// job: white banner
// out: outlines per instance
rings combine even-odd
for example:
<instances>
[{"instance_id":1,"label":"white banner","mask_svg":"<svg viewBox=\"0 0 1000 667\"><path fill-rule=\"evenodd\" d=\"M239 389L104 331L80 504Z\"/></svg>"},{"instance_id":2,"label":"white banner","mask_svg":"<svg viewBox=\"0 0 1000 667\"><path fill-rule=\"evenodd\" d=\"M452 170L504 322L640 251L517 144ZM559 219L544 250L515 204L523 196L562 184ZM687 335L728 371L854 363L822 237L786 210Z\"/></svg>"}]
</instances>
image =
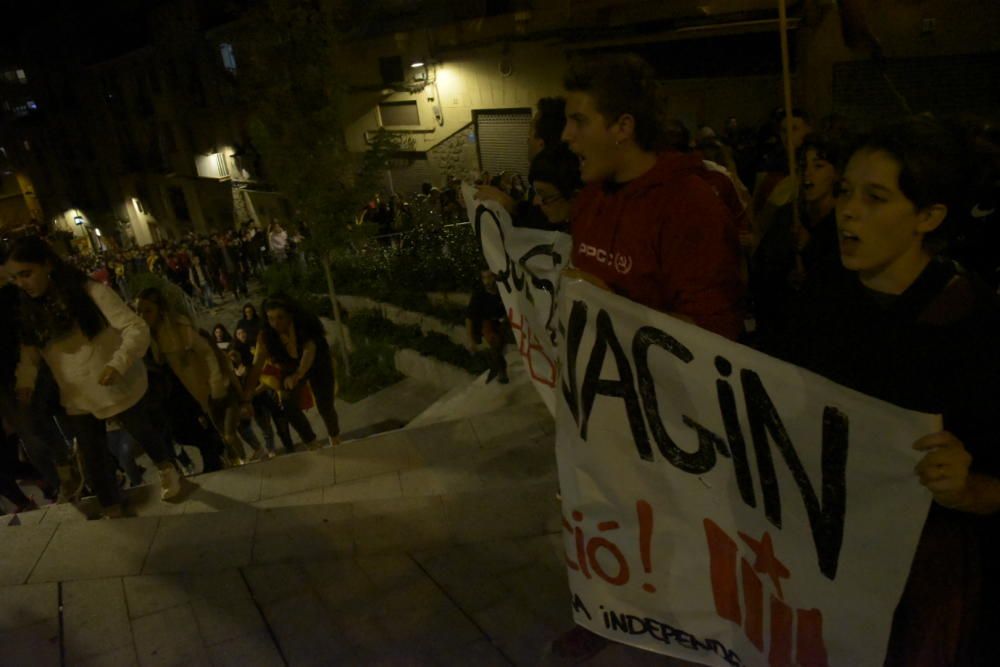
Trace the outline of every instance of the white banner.
<instances>
[{"instance_id":1,"label":"white banner","mask_svg":"<svg viewBox=\"0 0 1000 667\"><path fill-rule=\"evenodd\" d=\"M921 455L910 447L921 436L940 430L940 419L889 405L582 282L566 279L561 286L562 374L558 393L557 443L566 554L575 620L586 628L615 641L709 665L810 665L877 666L883 663L893 612L902 592L931 499L912 472Z\"/></svg>"},{"instance_id":2,"label":"white banner","mask_svg":"<svg viewBox=\"0 0 1000 667\"><path fill-rule=\"evenodd\" d=\"M555 415L557 371L557 296L561 270L568 264L572 245L571 237L563 232L514 227L510 215L496 202L481 202L474 200L475 187L464 184L463 195L468 205L468 211L488 265L497 276L497 282L519 350L533 384L551 413Z\"/></svg>"}]
</instances>

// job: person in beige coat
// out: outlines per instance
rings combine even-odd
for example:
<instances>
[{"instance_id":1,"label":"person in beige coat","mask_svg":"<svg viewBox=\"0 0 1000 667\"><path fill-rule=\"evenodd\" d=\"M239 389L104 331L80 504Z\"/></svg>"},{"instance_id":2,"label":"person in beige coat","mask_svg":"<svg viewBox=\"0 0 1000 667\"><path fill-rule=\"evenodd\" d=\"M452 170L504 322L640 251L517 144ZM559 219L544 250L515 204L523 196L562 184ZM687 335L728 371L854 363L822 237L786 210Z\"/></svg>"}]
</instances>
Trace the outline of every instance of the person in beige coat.
<instances>
[{"instance_id":1,"label":"person in beige coat","mask_svg":"<svg viewBox=\"0 0 1000 667\"><path fill-rule=\"evenodd\" d=\"M190 318L172 309L161 291L156 288L147 288L137 298L137 310L152 332L151 352L155 361L166 364L186 390L210 418L225 443L230 464L237 465L244 462L244 448L237 432L240 417L239 408L240 384L234 374L229 360L206 336L199 332Z\"/></svg>"}]
</instances>

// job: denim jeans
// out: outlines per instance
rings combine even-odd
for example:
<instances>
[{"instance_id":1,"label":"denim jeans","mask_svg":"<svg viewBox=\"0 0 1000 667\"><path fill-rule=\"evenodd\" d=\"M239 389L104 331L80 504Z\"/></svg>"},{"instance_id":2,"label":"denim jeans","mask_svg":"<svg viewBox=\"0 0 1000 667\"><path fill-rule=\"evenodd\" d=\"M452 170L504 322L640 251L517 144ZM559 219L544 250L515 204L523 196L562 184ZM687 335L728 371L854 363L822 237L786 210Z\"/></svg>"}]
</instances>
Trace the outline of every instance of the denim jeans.
<instances>
[{"instance_id":1,"label":"denim jeans","mask_svg":"<svg viewBox=\"0 0 1000 667\"><path fill-rule=\"evenodd\" d=\"M136 458L139 454L139 448L134 438L124 429L107 431L107 439L110 451L116 459L120 468L126 473L131 486L141 485L143 481L143 471L137 463Z\"/></svg>"}]
</instances>

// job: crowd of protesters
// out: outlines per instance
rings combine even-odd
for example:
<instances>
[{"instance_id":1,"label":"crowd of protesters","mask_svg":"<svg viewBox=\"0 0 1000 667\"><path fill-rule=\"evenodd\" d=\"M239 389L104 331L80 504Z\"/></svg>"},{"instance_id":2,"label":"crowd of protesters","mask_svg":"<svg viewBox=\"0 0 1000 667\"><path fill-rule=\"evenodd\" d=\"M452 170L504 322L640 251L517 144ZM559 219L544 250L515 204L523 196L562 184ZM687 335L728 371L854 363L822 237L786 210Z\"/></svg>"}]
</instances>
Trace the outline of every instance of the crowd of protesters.
<instances>
[{"instance_id":1,"label":"crowd of protesters","mask_svg":"<svg viewBox=\"0 0 1000 667\"><path fill-rule=\"evenodd\" d=\"M861 132L837 116L815 122L803 110L777 111L760 132L743 131L733 117L719 133L705 126L692 133L680 121L662 117L653 71L638 58L626 56L579 62L565 77L565 98L543 98L533 121L528 187L523 193L509 180L482 179L477 197L497 201L509 210L516 226L561 229L573 235L572 272L608 290L826 376L843 385L909 409L943 415L944 432L928 434L912 446L923 455L912 483L924 485L935 498L893 624L888 665L990 665L992 630L998 624L995 601L1000 593L1000 456L992 404L1000 393L1000 315L997 302L1000 267L996 197L1000 192L1000 133L986 121L920 115L897 119ZM608 641L578 626L552 643L555 654L578 660L602 650ZM789 147L798 164L792 177L787 157Z\"/></svg>"},{"instance_id":2,"label":"crowd of protesters","mask_svg":"<svg viewBox=\"0 0 1000 667\"><path fill-rule=\"evenodd\" d=\"M905 408L943 415L944 429L913 444L924 455L914 475L935 497L894 622L887 665L981 665L995 614L983 603L999 594L1000 458L992 402L1000 392L1000 313L996 301L1000 264L996 203L1000 146L995 128L981 122L913 115L861 132L839 117L815 121L804 111L776 112L760 131L743 130L734 117L719 131L663 118L654 73L636 57L616 56L577 63L564 78L565 98L543 98L533 119L528 180L508 173L480 177L478 198L496 200L509 210L517 226L565 230L573 236L572 271L601 287ZM279 260L293 253L287 232L273 225L270 230L223 234L115 255L88 280L33 239L15 243L4 264L15 284L2 295L22 323L5 333L19 336L20 360L5 357L0 409L46 477L57 487L71 485L64 438L51 433L51 411L63 409L62 428L75 435L88 480L105 509L120 507L105 431L127 431L159 467L164 499L179 492L172 443L184 438L202 441L204 460L240 459L244 442L260 457L274 451L274 432L288 449L292 427L306 443L316 438L301 410L315 403L334 443L339 431L333 404L334 370L321 326L284 295L246 306L231 335L224 324L202 333L155 289L133 296L121 288L130 272L155 271L206 305L227 292L238 298L271 252ZM376 198L360 214L389 234L419 204L442 216L461 216L456 183L439 192L428 186L414 204ZM498 358L491 376L507 380L498 328L503 316L473 303L468 316L470 347L486 341ZM606 641L579 627L554 643L556 654L579 658L602 649ZM180 435L174 415L204 415L202 434ZM109 286L127 301L138 296L138 316L128 309ZM115 436L114 451L127 459L129 447ZM252 437L251 418L265 435L263 446ZM790 151L798 163L793 177L786 158ZM494 278L484 272L483 287L489 292Z\"/></svg>"},{"instance_id":3,"label":"crowd of protesters","mask_svg":"<svg viewBox=\"0 0 1000 667\"><path fill-rule=\"evenodd\" d=\"M301 236L290 237L274 222L266 236L256 229L205 236L192 235L180 241L91 257L62 258L38 235L14 239L3 251L4 284L0 296L7 323L0 372L0 411L6 426L0 470L0 493L20 512L37 506L15 480L35 479L47 499L71 503L88 491L97 497L102 518L123 515L121 488L144 483L144 470L136 460L144 451L157 467L164 501L181 494L181 468L192 474L197 467L183 445L198 448L202 473L275 456L275 432L286 453L295 449L289 427L294 428L305 448L323 446L303 411L315 405L325 425L330 444L338 443L339 427L334 404L334 365L319 319L301 310L293 299L274 294L262 303L261 314L252 302L245 302L232 339L221 322L211 334L195 325L193 302L212 308L229 291L235 300L249 297L248 282L270 263L286 260ZM256 422L264 443L250 423ZM131 293L137 283L148 286Z\"/></svg>"},{"instance_id":4,"label":"crowd of protesters","mask_svg":"<svg viewBox=\"0 0 1000 667\"><path fill-rule=\"evenodd\" d=\"M127 302L136 296L130 293L130 285L137 275L151 273L162 277L178 287L189 297L206 308L213 308L228 295L238 299L248 296L248 284L273 262L281 262L294 255L303 237L299 234L290 235L277 221L273 221L265 232L255 224L249 224L241 231L234 230L209 234L190 233L180 240L165 241L143 247L108 251L98 256L76 256L72 260L95 280L114 289Z\"/></svg>"}]
</instances>

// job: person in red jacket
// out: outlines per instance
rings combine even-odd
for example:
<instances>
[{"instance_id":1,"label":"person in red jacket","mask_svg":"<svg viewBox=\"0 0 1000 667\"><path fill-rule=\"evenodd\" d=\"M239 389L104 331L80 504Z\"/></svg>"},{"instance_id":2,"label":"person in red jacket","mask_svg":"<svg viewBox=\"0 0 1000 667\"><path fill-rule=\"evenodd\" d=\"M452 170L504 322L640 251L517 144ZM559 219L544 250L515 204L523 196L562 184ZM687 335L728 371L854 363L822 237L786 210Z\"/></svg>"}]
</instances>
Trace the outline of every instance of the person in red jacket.
<instances>
[{"instance_id":1,"label":"person in red jacket","mask_svg":"<svg viewBox=\"0 0 1000 667\"><path fill-rule=\"evenodd\" d=\"M740 261L738 234L729 211L704 177L702 160L698 156L671 151L661 153L663 128L652 69L637 56L612 56L577 64L565 77L567 122L562 137L580 158L582 180L587 184L575 200L571 217L571 230L574 242L572 262L577 269L596 278L613 291L645 306L680 317L733 340L742 332Z\"/></svg>"},{"instance_id":2,"label":"person in red jacket","mask_svg":"<svg viewBox=\"0 0 1000 667\"><path fill-rule=\"evenodd\" d=\"M580 159L580 176L586 185L573 201L570 222L573 240L572 265L590 280L642 305L676 316L734 340L743 332L739 234L733 216L706 178L701 156L668 149L652 69L637 56L611 56L576 64L565 77L567 121L562 138ZM560 659L581 660L606 648L610 642L579 625L552 641L550 652Z\"/></svg>"}]
</instances>

